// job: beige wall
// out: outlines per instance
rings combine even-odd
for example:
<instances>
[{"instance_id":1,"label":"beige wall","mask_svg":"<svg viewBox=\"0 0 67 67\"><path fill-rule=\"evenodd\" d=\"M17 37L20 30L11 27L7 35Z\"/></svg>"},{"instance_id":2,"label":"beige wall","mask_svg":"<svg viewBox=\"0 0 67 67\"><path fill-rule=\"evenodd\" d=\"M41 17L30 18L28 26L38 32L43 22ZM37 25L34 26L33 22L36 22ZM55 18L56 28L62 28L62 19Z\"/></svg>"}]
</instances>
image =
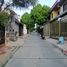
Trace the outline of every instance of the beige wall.
<instances>
[{"instance_id":1,"label":"beige wall","mask_svg":"<svg viewBox=\"0 0 67 67\"><path fill-rule=\"evenodd\" d=\"M51 20L58 16L58 11L60 14L60 9L56 11L52 11L52 13L50 15L50 20ZM53 18L52 16L53 13Z\"/></svg>"},{"instance_id":2,"label":"beige wall","mask_svg":"<svg viewBox=\"0 0 67 67\"><path fill-rule=\"evenodd\" d=\"M44 25L44 35L46 36L50 36L50 23L48 23Z\"/></svg>"}]
</instances>

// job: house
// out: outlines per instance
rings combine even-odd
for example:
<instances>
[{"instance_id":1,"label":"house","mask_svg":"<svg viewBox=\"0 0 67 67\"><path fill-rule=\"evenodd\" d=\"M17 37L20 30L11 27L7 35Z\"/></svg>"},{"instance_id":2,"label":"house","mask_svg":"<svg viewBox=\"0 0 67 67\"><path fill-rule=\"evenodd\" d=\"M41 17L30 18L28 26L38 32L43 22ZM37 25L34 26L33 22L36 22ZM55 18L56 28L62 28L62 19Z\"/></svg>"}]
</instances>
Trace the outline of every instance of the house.
<instances>
[{"instance_id":1,"label":"house","mask_svg":"<svg viewBox=\"0 0 67 67\"><path fill-rule=\"evenodd\" d=\"M8 24L6 28L6 38L9 37L14 37L19 35L18 30L19 32L19 27L16 20L16 16L17 16L15 12L11 10L9 11L10 13L10 15Z\"/></svg>"},{"instance_id":2,"label":"house","mask_svg":"<svg viewBox=\"0 0 67 67\"><path fill-rule=\"evenodd\" d=\"M56 17L60 14L60 9L59 2L61 1L57 0L56 1L52 7L49 13L50 13L50 20L54 19Z\"/></svg>"},{"instance_id":3,"label":"house","mask_svg":"<svg viewBox=\"0 0 67 67\"><path fill-rule=\"evenodd\" d=\"M9 20L7 26L3 26L0 22L0 44L4 44L8 42L7 41L11 40L15 40L19 37L17 36L22 36L23 34L23 24L18 20L18 16L14 11L9 9L10 10L4 10L4 12L7 12L10 16L8 20Z\"/></svg>"},{"instance_id":4,"label":"house","mask_svg":"<svg viewBox=\"0 0 67 67\"><path fill-rule=\"evenodd\" d=\"M56 0L56 1L52 7L50 13L49 12L50 18L50 37L55 38L59 38L57 37L63 36L66 40L67 38L67 1L65 0Z\"/></svg>"},{"instance_id":5,"label":"house","mask_svg":"<svg viewBox=\"0 0 67 67\"><path fill-rule=\"evenodd\" d=\"M23 34L23 24L18 20L18 16L13 10L9 10L10 14L9 22L6 28L6 38L7 38L10 40L17 40L17 38ZM7 40L8 39L6 39L6 40Z\"/></svg>"},{"instance_id":6,"label":"house","mask_svg":"<svg viewBox=\"0 0 67 67\"><path fill-rule=\"evenodd\" d=\"M63 38L67 40L67 1L65 0L56 0L56 1L51 8L51 10L49 12L49 17L48 15L49 20L44 24L44 34L45 36L49 36L49 37L57 39L61 36L65 37Z\"/></svg>"},{"instance_id":7,"label":"house","mask_svg":"<svg viewBox=\"0 0 67 67\"><path fill-rule=\"evenodd\" d=\"M48 23L51 21L55 18L60 14L60 9L59 2L61 1L57 0L56 1L51 8L49 12L49 17L48 15L49 20L44 24L44 34L45 36L49 36L49 38L52 34L53 37L53 33L55 36L54 31L55 30L51 30L54 29L50 27L55 26L51 24L53 23ZM52 29L50 29L50 28L51 28Z\"/></svg>"}]
</instances>

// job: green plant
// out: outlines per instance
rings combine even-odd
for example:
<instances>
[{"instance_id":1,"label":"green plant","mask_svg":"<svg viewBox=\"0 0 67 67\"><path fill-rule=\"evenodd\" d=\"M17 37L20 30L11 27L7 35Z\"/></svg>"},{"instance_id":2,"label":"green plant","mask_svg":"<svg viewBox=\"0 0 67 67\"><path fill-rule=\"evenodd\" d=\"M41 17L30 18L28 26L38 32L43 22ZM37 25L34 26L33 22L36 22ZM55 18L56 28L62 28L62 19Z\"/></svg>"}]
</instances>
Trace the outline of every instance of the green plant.
<instances>
[{"instance_id":1,"label":"green plant","mask_svg":"<svg viewBox=\"0 0 67 67\"><path fill-rule=\"evenodd\" d=\"M9 20L9 14L7 12L1 11L0 12L0 24L4 26L6 26Z\"/></svg>"}]
</instances>

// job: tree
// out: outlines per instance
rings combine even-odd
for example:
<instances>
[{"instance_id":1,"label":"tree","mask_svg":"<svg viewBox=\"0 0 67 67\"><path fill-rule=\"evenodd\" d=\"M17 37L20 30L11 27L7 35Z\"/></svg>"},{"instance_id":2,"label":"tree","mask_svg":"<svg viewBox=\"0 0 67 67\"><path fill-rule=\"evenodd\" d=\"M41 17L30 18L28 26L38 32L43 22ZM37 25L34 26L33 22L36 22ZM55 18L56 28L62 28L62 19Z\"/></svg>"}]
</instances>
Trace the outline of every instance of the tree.
<instances>
[{"instance_id":1,"label":"tree","mask_svg":"<svg viewBox=\"0 0 67 67\"><path fill-rule=\"evenodd\" d=\"M27 29L28 34L29 32L33 31L34 28L34 24L32 19L31 18L31 14L25 13L26 14L22 15L21 19L22 23L26 25Z\"/></svg>"},{"instance_id":2,"label":"tree","mask_svg":"<svg viewBox=\"0 0 67 67\"><path fill-rule=\"evenodd\" d=\"M31 17L34 21L34 23L38 23L36 24L41 25L45 23L48 19L47 16L48 18L48 13L50 8L49 7L44 5L43 7L39 4L33 8L31 12Z\"/></svg>"},{"instance_id":3,"label":"tree","mask_svg":"<svg viewBox=\"0 0 67 67\"><path fill-rule=\"evenodd\" d=\"M34 6L36 4L37 0L13 0L13 5L18 6L24 7L28 7L29 5L33 5Z\"/></svg>"},{"instance_id":4,"label":"tree","mask_svg":"<svg viewBox=\"0 0 67 67\"><path fill-rule=\"evenodd\" d=\"M26 13L21 17L21 21L22 20L24 24L26 24L28 32L29 30L30 32L33 28L34 30L34 27L35 23L39 25L41 25L45 23L48 19L47 16L48 18L48 13L50 8L47 6L42 6L39 4L32 9L30 14Z\"/></svg>"},{"instance_id":5,"label":"tree","mask_svg":"<svg viewBox=\"0 0 67 67\"><path fill-rule=\"evenodd\" d=\"M4 0L0 0L0 11L2 6L3 6L4 2Z\"/></svg>"},{"instance_id":6,"label":"tree","mask_svg":"<svg viewBox=\"0 0 67 67\"><path fill-rule=\"evenodd\" d=\"M0 0L0 10L4 4L5 4L5 5L6 7L4 8L11 6L22 7L28 7L30 5L34 6L36 4L37 0L11 0L11 2L8 0L8 2L4 3L6 2L4 1L6 0Z\"/></svg>"},{"instance_id":7,"label":"tree","mask_svg":"<svg viewBox=\"0 0 67 67\"><path fill-rule=\"evenodd\" d=\"M28 33L30 29L30 22L31 18L30 20L30 14L26 13L21 17L21 21L26 25L27 29Z\"/></svg>"},{"instance_id":8,"label":"tree","mask_svg":"<svg viewBox=\"0 0 67 67\"><path fill-rule=\"evenodd\" d=\"M1 13L0 11L0 23L1 25L6 26L9 20L9 14L6 12L2 11Z\"/></svg>"}]
</instances>

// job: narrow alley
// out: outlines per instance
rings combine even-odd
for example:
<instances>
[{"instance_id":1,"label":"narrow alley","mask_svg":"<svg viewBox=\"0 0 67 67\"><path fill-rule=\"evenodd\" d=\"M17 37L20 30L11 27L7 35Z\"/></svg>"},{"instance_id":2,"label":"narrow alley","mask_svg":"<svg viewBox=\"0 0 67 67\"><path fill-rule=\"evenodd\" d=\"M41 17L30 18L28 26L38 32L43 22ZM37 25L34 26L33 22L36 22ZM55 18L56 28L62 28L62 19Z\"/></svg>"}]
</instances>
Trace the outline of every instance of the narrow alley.
<instances>
[{"instance_id":1,"label":"narrow alley","mask_svg":"<svg viewBox=\"0 0 67 67\"><path fill-rule=\"evenodd\" d=\"M61 51L60 51L51 44L45 40L42 40L38 34L34 32L35 33L30 33L32 34L28 36L24 43L20 48L15 54L12 58L13 59L10 59L8 63L7 63L5 67L67 67L67 56L63 55Z\"/></svg>"}]
</instances>

